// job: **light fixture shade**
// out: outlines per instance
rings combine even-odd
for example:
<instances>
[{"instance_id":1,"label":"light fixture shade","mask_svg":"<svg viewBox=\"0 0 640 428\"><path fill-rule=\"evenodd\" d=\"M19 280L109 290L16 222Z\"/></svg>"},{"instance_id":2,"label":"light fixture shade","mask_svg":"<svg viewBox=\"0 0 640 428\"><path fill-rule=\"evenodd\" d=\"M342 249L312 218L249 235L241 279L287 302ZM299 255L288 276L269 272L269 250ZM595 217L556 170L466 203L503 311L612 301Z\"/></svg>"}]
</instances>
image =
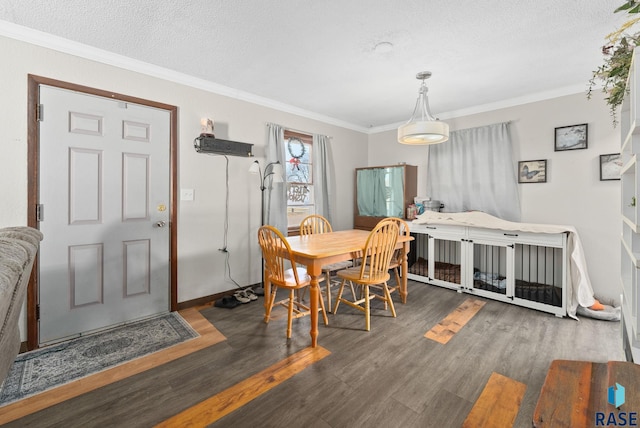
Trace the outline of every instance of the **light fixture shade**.
<instances>
[{"instance_id":1,"label":"light fixture shade","mask_svg":"<svg viewBox=\"0 0 640 428\"><path fill-rule=\"evenodd\" d=\"M418 98L412 115L408 122L402 125L398 129L398 142L402 144L415 145L424 145L441 143L447 141L449 137L449 127L447 123L443 122L432 116L429 106L427 94L428 89L424 81L431 76L431 72L425 71L417 74L416 78L422 80Z\"/></svg>"},{"instance_id":2,"label":"light fixture shade","mask_svg":"<svg viewBox=\"0 0 640 428\"><path fill-rule=\"evenodd\" d=\"M416 121L407 123L399 127L397 133L399 143L410 145L418 145L435 144L447 141L449 137L449 127L447 123L437 120L432 120L428 121Z\"/></svg>"},{"instance_id":3,"label":"light fixture shade","mask_svg":"<svg viewBox=\"0 0 640 428\"><path fill-rule=\"evenodd\" d=\"M249 173L254 174L259 174L260 172L260 166L258 161L256 160L254 160L251 165L249 169Z\"/></svg>"}]
</instances>

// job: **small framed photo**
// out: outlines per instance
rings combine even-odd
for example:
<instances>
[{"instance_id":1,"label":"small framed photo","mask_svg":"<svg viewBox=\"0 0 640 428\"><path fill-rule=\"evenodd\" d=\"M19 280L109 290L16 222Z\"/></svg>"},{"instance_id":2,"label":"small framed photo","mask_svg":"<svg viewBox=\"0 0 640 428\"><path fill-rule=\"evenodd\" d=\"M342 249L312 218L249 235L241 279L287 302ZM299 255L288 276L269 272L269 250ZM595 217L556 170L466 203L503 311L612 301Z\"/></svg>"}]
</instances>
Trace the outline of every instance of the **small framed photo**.
<instances>
[{"instance_id":1,"label":"small framed photo","mask_svg":"<svg viewBox=\"0 0 640 428\"><path fill-rule=\"evenodd\" d=\"M518 183L542 183L547 182L547 160L532 160L528 161L520 161L518 164Z\"/></svg>"},{"instance_id":2,"label":"small framed photo","mask_svg":"<svg viewBox=\"0 0 640 428\"><path fill-rule=\"evenodd\" d=\"M614 153L612 154L604 154L599 156L600 162L599 161L600 169L600 181L616 180L620 180L620 175L622 166L622 162L620 153Z\"/></svg>"},{"instance_id":3,"label":"small framed photo","mask_svg":"<svg viewBox=\"0 0 640 428\"><path fill-rule=\"evenodd\" d=\"M555 128L555 151L563 151L570 150L587 149L588 145L588 124L575 125Z\"/></svg>"}]
</instances>

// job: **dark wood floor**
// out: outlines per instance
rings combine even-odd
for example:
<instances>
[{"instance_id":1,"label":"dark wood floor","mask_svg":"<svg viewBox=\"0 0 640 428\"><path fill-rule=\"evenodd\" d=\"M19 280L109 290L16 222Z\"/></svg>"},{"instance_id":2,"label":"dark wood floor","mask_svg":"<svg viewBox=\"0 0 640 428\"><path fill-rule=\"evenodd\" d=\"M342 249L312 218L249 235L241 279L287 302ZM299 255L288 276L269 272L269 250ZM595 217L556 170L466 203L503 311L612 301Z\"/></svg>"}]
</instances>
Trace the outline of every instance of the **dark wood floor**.
<instances>
[{"instance_id":1,"label":"dark wood floor","mask_svg":"<svg viewBox=\"0 0 640 428\"><path fill-rule=\"evenodd\" d=\"M527 387L514 427L530 427L535 406L550 363L555 359L570 359L600 362L624 359L618 323L582 318L578 321L490 300L446 345L425 338L424 334L471 296L409 280L408 304L396 304L398 318L389 318L389 312L374 309L370 333L364 331L364 314L341 305L338 315L329 315L329 327L320 324L318 343L331 354L211 425L219 427L460 427L494 371L522 383ZM209 307L201 312L228 339L179 359L72 399L12 422L6 427L99 427L112 426L145 427L153 426L193 406L309 346L309 318L294 320L293 337L288 342L285 335L286 316L264 325L262 299L231 309Z\"/></svg>"}]
</instances>

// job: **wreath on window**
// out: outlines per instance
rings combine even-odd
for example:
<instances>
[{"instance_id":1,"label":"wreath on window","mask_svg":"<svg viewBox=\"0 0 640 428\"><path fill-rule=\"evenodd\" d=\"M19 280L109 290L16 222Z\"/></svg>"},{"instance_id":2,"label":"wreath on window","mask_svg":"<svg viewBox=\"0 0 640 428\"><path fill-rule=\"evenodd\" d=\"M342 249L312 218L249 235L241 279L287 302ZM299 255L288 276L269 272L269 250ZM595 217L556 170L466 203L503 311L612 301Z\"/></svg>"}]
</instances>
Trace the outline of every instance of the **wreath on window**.
<instances>
[{"instance_id":1,"label":"wreath on window","mask_svg":"<svg viewBox=\"0 0 640 428\"><path fill-rule=\"evenodd\" d=\"M288 151L292 158L288 161L292 164L292 168L296 167L295 168L299 170L300 159L304 156L306 152L306 148L304 144L301 139L295 138L289 138L287 142L287 147Z\"/></svg>"}]
</instances>

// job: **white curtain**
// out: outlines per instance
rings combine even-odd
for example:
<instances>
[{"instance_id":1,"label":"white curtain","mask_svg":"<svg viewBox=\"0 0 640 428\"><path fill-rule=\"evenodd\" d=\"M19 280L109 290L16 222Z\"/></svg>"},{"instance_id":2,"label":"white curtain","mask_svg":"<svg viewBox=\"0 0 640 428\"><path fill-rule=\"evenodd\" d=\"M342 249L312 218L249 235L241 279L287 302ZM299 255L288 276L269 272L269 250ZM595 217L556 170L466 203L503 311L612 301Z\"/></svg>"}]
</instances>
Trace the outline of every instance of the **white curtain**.
<instances>
[{"instance_id":1,"label":"white curtain","mask_svg":"<svg viewBox=\"0 0 640 428\"><path fill-rule=\"evenodd\" d=\"M334 173L329 141L331 139L327 136L313 134L313 157L312 161L313 165L314 201L316 213L324 216L331 224L333 216L333 205L330 199L335 193L334 185L333 181Z\"/></svg>"},{"instance_id":2,"label":"white curtain","mask_svg":"<svg viewBox=\"0 0 640 428\"><path fill-rule=\"evenodd\" d=\"M455 131L451 131L449 141L429 147L427 178L427 195L433 199L445 204L444 211L451 212L461 212L473 210L481 211L509 221L520 221L520 205L516 171L513 158L509 123L500 123L492 125Z\"/></svg>"},{"instance_id":3,"label":"white curtain","mask_svg":"<svg viewBox=\"0 0 640 428\"><path fill-rule=\"evenodd\" d=\"M282 177L283 182L274 183L272 179L274 175L269 175L265 180L265 185L266 189L263 192L263 196L265 223L274 226L287 236L288 225L286 209L287 207L286 182L286 177ZM266 162L264 168L268 165L273 162L279 161L285 171L284 132L284 128L276 124L267 123L267 130ZM263 175L271 172L271 167L267 170L262 170Z\"/></svg>"}]
</instances>

